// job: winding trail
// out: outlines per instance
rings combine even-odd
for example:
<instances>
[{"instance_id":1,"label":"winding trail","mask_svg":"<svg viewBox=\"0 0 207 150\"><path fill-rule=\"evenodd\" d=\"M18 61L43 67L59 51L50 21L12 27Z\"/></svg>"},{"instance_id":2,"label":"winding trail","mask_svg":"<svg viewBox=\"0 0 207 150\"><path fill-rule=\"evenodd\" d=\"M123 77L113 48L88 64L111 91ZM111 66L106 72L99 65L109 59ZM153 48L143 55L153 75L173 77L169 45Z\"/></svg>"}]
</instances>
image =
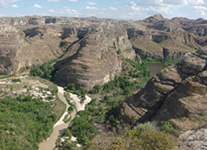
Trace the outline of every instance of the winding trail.
<instances>
[{"instance_id":1,"label":"winding trail","mask_svg":"<svg viewBox=\"0 0 207 150\"><path fill-rule=\"evenodd\" d=\"M74 118L76 114L76 111L73 111L71 114L71 119L68 123L64 123L63 118L64 120L65 115L67 115L67 110L70 105L67 102L64 96L64 90L63 88L58 86L58 96L62 102L63 101L66 105L66 109L64 113L61 117L55 124L53 127L53 130L50 136L47 140L44 141L39 144L39 150L51 150L55 148L55 144L57 139L58 139L59 136L61 136L70 124L71 122Z\"/></svg>"}]
</instances>

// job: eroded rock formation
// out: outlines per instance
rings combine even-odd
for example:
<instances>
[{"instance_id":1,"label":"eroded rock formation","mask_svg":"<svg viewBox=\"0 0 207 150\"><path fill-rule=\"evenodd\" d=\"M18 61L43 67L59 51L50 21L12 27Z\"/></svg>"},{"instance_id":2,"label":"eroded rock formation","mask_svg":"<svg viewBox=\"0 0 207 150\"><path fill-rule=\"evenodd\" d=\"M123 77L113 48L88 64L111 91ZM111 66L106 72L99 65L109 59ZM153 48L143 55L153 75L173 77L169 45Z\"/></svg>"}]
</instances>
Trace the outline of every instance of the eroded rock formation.
<instances>
[{"instance_id":1,"label":"eroded rock formation","mask_svg":"<svg viewBox=\"0 0 207 150\"><path fill-rule=\"evenodd\" d=\"M121 60L124 56L126 58L134 59L135 53L144 58L148 57L156 59L164 59L178 60L182 59L185 54L206 45L207 37L205 33L195 32L189 27L194 26L196 31L201 26L206 26L206 20L194 20L175 18L171 20L165 18L160 15L156 15L141 21L122 21L107 19L99 19L94 17L88 18L45 17L36 16L13 18L1 18L0 23L1 28L0 35L0 73L14 74L20 72L22 68L29 67L33 65L38 65L53 59L63 54L63 50L67 51L66 55L55 65L57 70L55 77L55 82L62 85L66 85L70 82L74 82L89 89L96 84L102 84L112 79L115 74L119 74L121 69Z\"/></svg>"},{"instance_id":2,"label":"eroded rock formation","mask_svg":"<svg viewBox=\"0 0 207 150\"><path fill-rule=\"evenodd\" d=\"M55 65L57 70L54 79L55 82L64 86L71 82L75 82L76 84L89 90L94 86L99 84L100 85L109 81L113 79L115 75L120 74L122 67L121 62L123 57L133 59L135 58L135 53L128 39L127 32L116 22L110 22L106 23L104 22L97 27L87 28L91 30L83 29L79 29L78 34L80 41L71 46L71 47L62 59ZM120 53L117 52L120 51Z\"/></svg>"},{"instance_id":3,"label":"eroded rock formation","mask_svg":"<svg viewBox=\"0 0 207 150\"><path fill-rule=\"evenodd\" d=\"M161 123L165 121L169 121L180 131L185 131L198 128L205 124L207 120L205 114L207 114L207 54L207 48L191 53L187 53L185 56L176 66L168 67L164 69L150 80L142 90L135 95L127 99L123 104L121 110L121 114L124 120L129 123L132 124L139 122L152 121L157 121Z\"/></svg>"}]
</instances>

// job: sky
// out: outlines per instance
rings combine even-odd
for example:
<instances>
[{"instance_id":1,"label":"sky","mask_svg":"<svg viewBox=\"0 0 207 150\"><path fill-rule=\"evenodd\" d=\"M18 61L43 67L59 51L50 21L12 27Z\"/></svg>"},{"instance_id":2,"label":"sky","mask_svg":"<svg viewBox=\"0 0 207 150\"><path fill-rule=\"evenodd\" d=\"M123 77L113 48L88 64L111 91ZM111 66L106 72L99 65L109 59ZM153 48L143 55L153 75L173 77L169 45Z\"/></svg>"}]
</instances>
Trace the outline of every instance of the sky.
<instances>
[{"instance_id":1,"label":"sky","mask_svg":"<svg viewBox=\"0 0 207 150\"><path fill-rule=\"evenodd\" d=\"M13 17L20 16L30 16L34 15L47 16L55 16L78 17L89 17L94 16L100 18L108 18L128 20L140 20L156 14L160 14L166 18L181 17L185 17L193 19L202 18L207 19L207 0L0 0L0 16L9 16Z\"/></svg>"}]
</instances>

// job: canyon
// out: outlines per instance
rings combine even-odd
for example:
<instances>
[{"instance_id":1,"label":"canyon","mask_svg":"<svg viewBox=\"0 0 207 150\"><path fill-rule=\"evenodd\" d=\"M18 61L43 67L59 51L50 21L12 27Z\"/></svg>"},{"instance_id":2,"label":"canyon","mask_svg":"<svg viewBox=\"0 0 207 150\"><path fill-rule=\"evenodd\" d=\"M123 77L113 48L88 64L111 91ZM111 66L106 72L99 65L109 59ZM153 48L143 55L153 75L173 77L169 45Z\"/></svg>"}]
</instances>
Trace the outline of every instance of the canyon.
<instances>
[{"instance_id":1,"label":"canyon","mask_svg":"<svg viewBox=\"0 0 207 150\"><path fill-rule=\"evenodd\" d=\"M204 30L200 31L201 26L205 28L205 21L196 20L192 20L184 18L179 18L167 19L159 15L155 15L144 20L138 21L123 21L107 19L99 19L94 17L88 18L45 17L35 16L31 17L1 18L0 44L0 74L18 74L33 65L38 65L60 57L59 61L55 63L56 72L54 76L55 83L64 86L71 81L80 86L88 90L92 89L96 85L101 85L113 79L115 76L120 74L122 67L122 59L127 58L133 60L138 56L143 58L160 59L178 60L182 59L185 53L194 51L204 46L207 39Z\"/></svg>"},{"instance_id":2,"label":"canyon","mask_svg":"<svg viewBox=\"0 0 207 150\"><path fill-rule=\"evenodd\" d=\"M79 95L79 104L84 103L84 108L71 118L75 120L90 118L92 123L87 125L92 128L103 131L110 128L115 130L112 126L116 124L132 128L140 124L148 122L155 123L159 128L168 121L174 128L172 135L177 137L179 149L188 149L190 144L192 149L199 146L206 148L206 139L202 139L206 132L207 110L207 21L203 19L194 20L180 17L168 19L158 14L139 21L104 19L100 19L95 17L85 18L75 18L44 16L6 17L1 17L0 22L0 78L9 75L8 81L3 79L1 84L8 82L9 84L15 76L26 74L35 66L39 66L43 68L47 66L52 67L51 77L51 81L69 93L73 93ZM156 68L152 65L158 65L161 71L154 75L148 76L149 73L145 65L149 65L152 61L151 68ZM87 93L92 98L93 104L89 104L89 107L85 107L83 93ZM14 87L5 85L0 89L2 92L16 94L18 90L13 93ZM25 85L20 87L24 89L24 93L28 92L32 95L34 95L35 88L26 91L27 86ZM166 61L178 62L176 65L168 66L162 63ZM50 96L49 87L42 93L48 92L44 100L46 103ZM57 133L51 147L55 147L55 142L58 138ZM62 93L61 97L66 105L67 103L64 94ZM72 120L68 123L65 123L64 128L68 127L70 123L74 125ZM23 85L23 79L13 85ZM195 142L200 140L202 141L202 146ZM94 117L93 114L96 110L100 111ZM100 112L101 119L96 116ZM70 133L74 128L70 126ZM114 121L110 127L110 121ZM84 113L89 116L84 117ZM70 98L74 99L72 94ZM41 80L37 78L33 80ZM55 93L53 97L55 100ZM30 76L24 78L30 78Z\"/></svg>"}]
</instances>

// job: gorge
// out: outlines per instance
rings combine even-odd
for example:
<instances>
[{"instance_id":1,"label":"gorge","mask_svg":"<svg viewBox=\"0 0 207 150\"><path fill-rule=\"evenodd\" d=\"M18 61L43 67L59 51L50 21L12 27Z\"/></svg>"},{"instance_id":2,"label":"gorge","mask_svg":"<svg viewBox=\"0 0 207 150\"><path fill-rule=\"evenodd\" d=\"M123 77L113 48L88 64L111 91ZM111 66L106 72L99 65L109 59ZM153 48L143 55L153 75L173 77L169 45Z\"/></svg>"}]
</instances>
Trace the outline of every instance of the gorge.
<instances>
[{"instance_id":1,"label":"gorge","mask_svg":"<svg viewBox=\"0 0 207 150\"><path fill-rule=\"evenodd\" d=\"M201 137L206 137L207 111L207 38L206 33L207 21L199 19L195 20L184 18L178 18L168 19L158 14L139 21L104 19L94 17L86 18L75 18L44 16L0 17L0 89L1 101L0 116L2 116L0 134L0 142L5 143L0 149L5 150L7 145L12 145L11 139L16 139L22 134L22 143L15 143L20 141L15 140L13 145L22 145L24 149L28 148L37 149L37 145L44 150L44 142L52 131L53 125L60 119L65 122L61 127L61 131L55 129L55 138L50 146L56 149L95 149L105 146L112 149L117 146L117 149L126 149L134 146L138 143L142 143L138 149L142 149L146 144L141 140L144 135L152 143L159 138L165 142L158 146L159 141L155 143L157 149L186 149L206 148L207 139ZM36 119L30 122L32 127L25 131L17 132L17 127L27 126L14 119L20 119L10 115L12 121L3 124L6 119L5 114L10 111L23 111L26 118L35 114ZM28 105L32 105L33 98L43 102L48 106L43 105L46 109L44 116L38 112L44 112L44 108L38 109L39 103L31 107L33 114L28 111L24 112L22 106L28 101ZM18 107L8 107L16 97ZM41 125L41 133L33 129L37 124ZM30 98L18 98L22 96L30 96ZM195 141L203 141L200 145ZM84 103L84 109L79 109ZM30 139L35 136L35 142ZM192 142L193 135L197 135ZM105 142L104 137L108 137Z\"/></svg>"}]
</instances>

